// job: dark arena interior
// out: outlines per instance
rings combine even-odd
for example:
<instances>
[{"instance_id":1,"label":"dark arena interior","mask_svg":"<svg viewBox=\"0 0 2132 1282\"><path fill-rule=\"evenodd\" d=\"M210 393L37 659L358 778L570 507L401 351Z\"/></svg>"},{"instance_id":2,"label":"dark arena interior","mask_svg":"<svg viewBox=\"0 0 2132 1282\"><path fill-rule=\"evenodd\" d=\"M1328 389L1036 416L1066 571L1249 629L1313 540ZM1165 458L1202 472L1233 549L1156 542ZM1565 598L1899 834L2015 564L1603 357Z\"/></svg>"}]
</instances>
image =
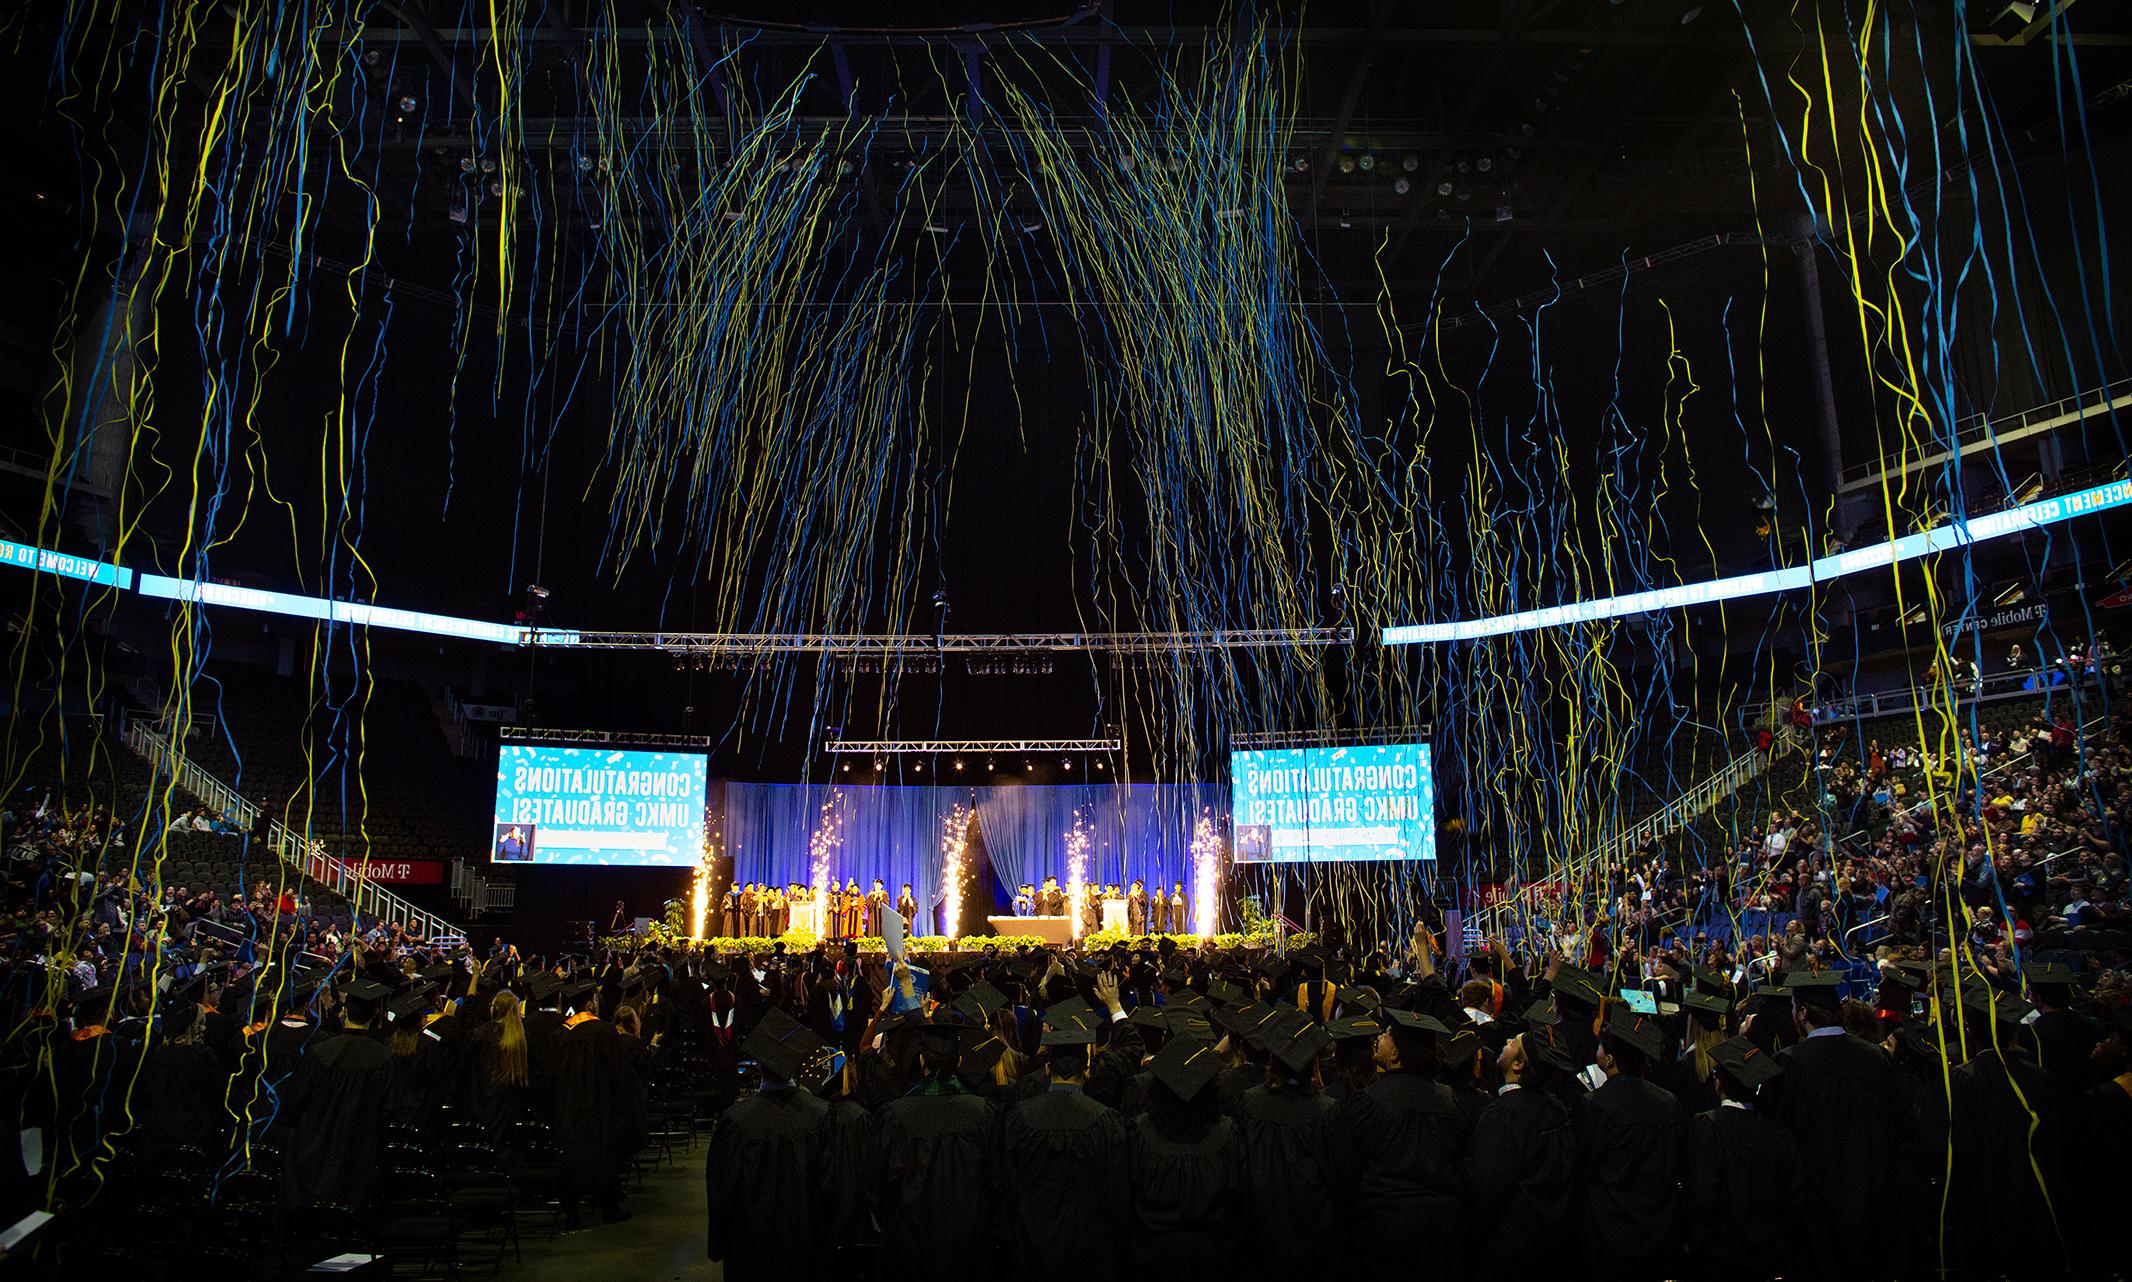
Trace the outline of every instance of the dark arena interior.
<instances>
[{"instance_id":1,"label":"dark arena interior","mask_svg":"<svg viewBox=\"0 0 2132 1282\"><path fill-rule=\"evenodd\" d=\"M1281 0L897 0L39 0L0 11L0 204L15 266L0 276L0 824L4 893L0 1278L852 1279L1449 1277L1994 1279L2125 1276L2121 1214L2132 1182L2132 709L2119 708L2132 648L2131 253L2132 5L2115 0Z\"/></svg>"}]
</instances>

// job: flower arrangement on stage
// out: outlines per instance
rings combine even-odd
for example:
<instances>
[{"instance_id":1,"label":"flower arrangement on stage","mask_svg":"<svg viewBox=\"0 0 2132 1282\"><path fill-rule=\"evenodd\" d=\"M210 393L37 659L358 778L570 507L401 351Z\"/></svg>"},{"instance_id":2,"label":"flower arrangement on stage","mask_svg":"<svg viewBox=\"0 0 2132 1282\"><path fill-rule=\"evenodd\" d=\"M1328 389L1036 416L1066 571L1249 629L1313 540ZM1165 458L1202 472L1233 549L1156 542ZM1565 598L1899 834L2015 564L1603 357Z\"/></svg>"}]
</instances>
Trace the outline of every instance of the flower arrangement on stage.
<instances>
[{"instance_id":1,"label":"flower arrangement on stage","mask_svg":"<svg viewBox=\"0 0 2132 1282\"><path fill-rule=\"evenodd\" d=\"M968 806L957 802L944 821L941 841L944 915L948 937L952 939L959 933L965 879L967 875L966 860L971 812Z\"/></svg>"},{"instance_id":2,"label":"flower arrangement on stage","mask_svg":"<svg viewBox=\"0 0 2132 1282\"><path fill-rule=\"evenodd\" d=\"M1210 812L1203 811L1196 825L1190 848L1193 863L1195 891L1192 902L1194 934L1204 937L1214 934L1220 920L1218 893L1221 841Z\"/></svg>"},{"instance_id":3,"label":"flower arrangement on stage","mask_svg":"<svg viewBox=\"0 0 2132 1282\"><path fill-rule=\"evenodd\" d=\"M1092 836L1083 813L1077 807L1073 827L1066 836L1068 878L1066 891L1068 916L1073 938L1078 939L1081 934L1088 857Z\"/></svg>"},{"instance_id":4,"label":"flower arrangement on stage","mask_svg":"<svg viewBox=\"0 0 2132 1282\"><path fill-rule=\"evenodd\" d=\"M601 938L601 947L627 952L647 942L678 948L704 947L720 953L768 953L781 942L790 956L812 953L820 941L815 932L796 928L776 937L754 936L690 937L654 921L644 938L623 934ZM1034 935L1011 935L953 940L941 935L926 935L907 938L906 945L912 954L946 953L956 948L994 947L1005 953L1020 947L1050 947L1049 941ZM861 955L885 953L884 941L878 937L862 937L855 941ZM1197 939L1188 941L1196 947Z\"/></svg>"}]
</instances>

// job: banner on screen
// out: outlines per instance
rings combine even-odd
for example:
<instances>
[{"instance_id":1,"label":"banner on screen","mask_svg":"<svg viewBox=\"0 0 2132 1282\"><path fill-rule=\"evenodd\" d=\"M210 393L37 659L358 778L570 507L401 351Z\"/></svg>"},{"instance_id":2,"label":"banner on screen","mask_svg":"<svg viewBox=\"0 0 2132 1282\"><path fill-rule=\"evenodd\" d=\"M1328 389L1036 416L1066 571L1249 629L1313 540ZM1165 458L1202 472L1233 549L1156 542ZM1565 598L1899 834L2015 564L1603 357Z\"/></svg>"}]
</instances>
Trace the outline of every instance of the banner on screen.
<instances>
[{"instance_id":1,"label":"banner on screen","mask_svg":"<svg viewBox=\"0 0 2132 1282\"><path fill-rule=\"evenodd\" d=\"M1370 860L1435 859L1434 793L1430 749L1425 743L1232 752L1231 757L1233 860L1240 863L1325 862Z\"/></svg>"},{"instance_id":2,"label":"banner on screen","mask_svg":"<svg viewBox=\"0 0 2132 1282\"><path fill-rule=\"evenodd\" d=\"M493 862L553 865L629 865L694 868L703 848L707 758L701 753L631 751L506 743L501 746L490 857Z\"/></svg>"}]
</instances>

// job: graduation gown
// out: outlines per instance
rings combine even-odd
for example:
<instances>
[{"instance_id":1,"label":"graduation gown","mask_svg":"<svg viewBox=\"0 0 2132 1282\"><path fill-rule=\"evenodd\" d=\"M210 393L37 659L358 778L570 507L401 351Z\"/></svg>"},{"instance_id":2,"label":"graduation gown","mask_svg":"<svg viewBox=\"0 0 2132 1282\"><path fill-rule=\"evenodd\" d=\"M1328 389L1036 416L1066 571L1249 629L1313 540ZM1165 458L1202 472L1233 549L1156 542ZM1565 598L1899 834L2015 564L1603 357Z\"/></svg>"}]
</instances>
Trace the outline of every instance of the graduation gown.
<instances>
[{"instance_id":1,"label":"graduation gown","mask_svg":"<svg viewBox=\"0 0 2132 1282\"><path fill-rule=\"evenodd\" d=\"M1576 1152L1572 1114L1562 1101L1546 1091L1524 1087L1499 1094L1476 1120L1469 1142L1465 1174L1476 1228L1476 1254L1495 1272L1520 1277L1550 1276L1563 1269L1574 1248L1571 1234Z\"/></svg>"},{"instance_id":2,"label":"graduation gown","mask_svg":"<svg viewBox=\"0 0 2132 1282\"><path fill-rule=\"evenodd\" d=\"M872 1196L866 1176L878 1136L878 1123L873 1113L851 1098L839 1098L829 1102L832 1117L830 1167L831 1178L824 1230L832 1249L866 1241L874 1237Z\"/></svg>"},{"instance_id":3,"label":"graduation gown","mask_svg":"<svg viewBox=\"0 0 2132 1282\"><path fill-rule=\"evenodd\" d=\"M1127 1253L1137 1275L1148 1277L1196 1276L1202 1272L1219 1277L1231 1274L1238 1259L1243 1200L1243 1155L1241 1134L1232 1119L1220 1116L1200 1139L1187 1141L1166 1136L1148 1116L1135 1118L1127 1127L1127 1166L1132 1212Z\"/></svg>"},{"instance_id":4,"label":"graduation gown","mask_svg":"<svg viewBox=\"0 0 2132 1282\"><path fill-rule=\"evenodd\" d=\"M2040 1166L2053 1199L2063 1200L2068 1182L2060 1178L2058 1101L2042 1071L2022 1056L2004 1060L1999 1051L1986 1050L1952 1071L1952 1165L1945 1223L1946 1259L1981 1275L2065 1272L2068 1267L2036 1174ZM2026 1232L2008 1232L2008 1225L2025 1225Z\"/></svg>"},{"instance_id":5,"label":"graduation gown","mask_svg":"<svg viewBox=\"0 0 2132 1282\"><path fill-rule=\"evenodd\" d=\"M909 896L899 896L896 905L896 910L904 919L913 934L928 933L921 929L921 924L917 920L918 906L916 900Z\"/></svg>"},{"instance_id":6,"label":"graduation gown","mask_svg":"<svg viewBox=\"0 0 2132 1282\"><path fill-rule=\"evenodd\" d=\"M1793 1274L1800 1222L1795 1213L1803 1173L1795 1143L1783 1128L1752 1110L1722 1105L1694 1116L1689 1127L1686 1179L1684 1185L1687 1237L1695 1274L1706 1278L1748 1281Z\"/></svg>"},{"instance_id":7,"label":"graduation gown","mask_svg":"<svg viewBox=\"0 0 2132 1282\"><path fill-rule=\"evenodd\" d=\"M1238 1106L1238 1123L1243 1142L1250 1225L1246 1256L1250 1277L1281 1280L1300 1275L1315 1276L1320 1252L1334 1240L1335 1217L1330 1166L1336 1103L1323 1095L1290 1088L1275 1090L1263 1083L1244 1092Z\"/></svg>"},{"instance_id":8,"label":"graduation gown","mask_svg":"<svg viewBox=\"0 0 2132 1282\"><path fill-rule=\"evenodd\" d=\"M1888 1276L1902 1271L1910 1262L1906 1257L1922 1235L1921 1200L1912 1116L1891 1059L1879 1048L1847 1034L1805 1038L1778 1053L1783 1075L1770 1084L1770 1117L1791 1133L1808 1176L1802 1192L1803 1222L1818 1226L1805 1238L1811 1271L1822 1276Z\"/></svg>"},{"instance_id":9,"label":"graduation gown","mask_svg":"<svg viewBox=\"0 0 2132 1282\"><path fill-rule=\"evenodd\" d=\"M505 1128L525 1115L530 1101L530 1086L500 1081L496 1072L501 1059L501 1026L487 1022L470 1036L460 1059L453 1096L455 1106L462 1109L495 1140L501 1136ZM531 1036L528 1029L528 1076L529 1082L532 1056Z\"/></svg>"},{"instance_id":10,"label":"graduation gown","mask_svg":"<svg viewBox=\"0 0 2132 1282\"><path fill-rule=\"evenodd\" d=\"M889 903L889 898L885 891L869 891L865 898L866 928L862 933L869 936L882 936L885 923L884 911Z\"/></svg>"},{"instance_id":11,"label":"graduation gown","mask_svg":"<svg viewBox=\"0 0 2132 1282\"><path fill-rule=\"evenodd\" d=\"M1612 1077L1591 1094L1577 1120L1579 1183L1584 1195L1582 1239L1589 1256L1604 1276L1631 1278L1673 1276L1678 1254L1673 1250L1684 1119L1672 1094L1637 1076L1622 1074Z\"/></svg>"},{"instance_id":12,"label":"graduation gown","mask_svg":"<svg viewBox=\"0 0 2132 1282\"><path fill-rule=\"evenodd\" d=\"M1148 909L1147 896L1144 891L1129 893L1127 899L1127 912L1128 932L1134 936L1147 934L1148 924Z\"/></svg>"},{"instance_id":13,"label":"graduation gown","mask_svg":"<svg viewBox=\"0 0 2132 1282\"><path fill-rule=\"evenodd\" d=\"M1059 887L1046 890L1040 889L1037 893L1037 911L1040 915L1053 916L1064 916L1067 912L1065 891Z\"/></svg>"},{"instance_id":14,"label":"graduation gown","mask_svg":"<svg viewBox=\"0 0 2132 1282\"><path fill-rule=\"evenodd\" d=\"M1383 1075L1341 1104L1336 1121L1335 1172L1349 1198L1343 1225L1352 1229L1366 1270L1372 1262L1387 1268L1412 1266L1411 1244L1401 1230L1416 1224L1456 1223L1463 1214L1461 1177L1469 1126L1450 1087L1425 1077L1404 1072ZM1456 1273L1463 1262L1461 1233L1444 1233L1431 1257L1433 1267Z\"/></svg>"},{"instance_id":15,"label":"graduation gown","mask_svg":"<svg viewBox=\"0 0 2132 1282\"><path fill-rule=\"evenodd\" d=\"M391 1080L390 1050L367 1031L350 1031L326 1037L310 1046L299 1063L290 1089L283 1093L284 1116L293 1130L283 1166L285 1200L291 1208L321 1202L359 1208L367 1203Z\"/></svg>"},{"instance_id":16,"label":"graduation gown","mask_svg":"<svg viewBox=\"0 0 2132 1282\"><path fill-rule=\"evenodd\" d=\"M553 1044L555 1125L565 1167L579 1192L607 1196L619 1183L624 1167L635 1148L641 1133L640 1099L633 1076L634 1040L625 1037L606 1021L592 1018L567 1029L556 1038Z\"/></svg>"},{"instance_id":17,"label":"graduation gown","mask_svg":"<svg viewBox=\"0 0 2132 1282\"><path fill-rule=\"evenodd\" d=\"M1055 1084L1048 1091L1008 1108L1002 1121L1002 1162L1007 1180L1009 1241L1014 1273L1019 1277L1077 1282L1088 1276L1110 1276L1122 1268L1120 1232L1127 1221L1126 1129L1118 1112L1087 1097L1079 1087Z\"/></svg>"},{"instance_id":18,"label":"graduation gown","mask_svg":"<svg viewBox=\"0 0 2132 1282\"><path fill-rule=\"evenodd\" d=\"M722 917L722 934L727 937L738 937L740 933L740 896L738 891L729 889L723 898Z\"/></svg>"},{"instance_id":19,"label":"graduation gown","mask_svg":"<svg viewBox=\"0 0 2132 1282\"><path fill-rule=\"evenodd\" d=\"M763 1091L737 1099L714 1124L705 1165L708 1225L707 1256L724 1262L723 1276L735 1282L776 1278L826 1278L834 1240L822 1231L831 1188L838 1182L834 1171L833 1118L829 1105L803 1088Z\"/></svg>"},{"instance_id":20,"label":"graduation gown","mask_svg":"<svg viewBox=\"0 0 2132 1282\"><path fill-rule=\"evenodd\" d=\"M1159 934L1171 933L1169 914L1169 904L1167 896L1158 892L1149 896L1148 911L1149 920L1148 929L1150 933Z\"/></svg>"},{"instance_id":21,"label":"graduation gown","mask_svg":"<svg viewBox=\"0 0 2132 1282\"><path fill-rule=\"evenodd\" d=\"M1170 933L1181 934L1190 933L1192 928L1186 897L1181 894L1172 894L1169 904Z\"/></svg>"},{"instance_id":22,"label":"graduation gown","mask_svg":"<svg viewBox=\"0 0 2132 1282\"><path fill-rule=\"evenodd\" d=\"M212 1052L202 1045L159 1041L147 1051L142 1073L136 1082L133 1111L156 1150L190 1144L218 1154L231 1133L232 1119L222 1103L228 1076Z\"/></svg>"},{"instance_id":23,"label":"graduation gown","mask_svg":"<svg viewBox=\"0 0 2132 1282\"><path fill-rule=\"evenodd\" d=\"M990 1262L985 1250L995 1232L1001 1182L998 1163L999 1110L993 1103L954 1084L935 1081L889 1102L881 1109L870 1183L882 1228L881 1274L892 1281L931 1282L945 1276L980 1276Z\"/></svg>"}]
</instances>

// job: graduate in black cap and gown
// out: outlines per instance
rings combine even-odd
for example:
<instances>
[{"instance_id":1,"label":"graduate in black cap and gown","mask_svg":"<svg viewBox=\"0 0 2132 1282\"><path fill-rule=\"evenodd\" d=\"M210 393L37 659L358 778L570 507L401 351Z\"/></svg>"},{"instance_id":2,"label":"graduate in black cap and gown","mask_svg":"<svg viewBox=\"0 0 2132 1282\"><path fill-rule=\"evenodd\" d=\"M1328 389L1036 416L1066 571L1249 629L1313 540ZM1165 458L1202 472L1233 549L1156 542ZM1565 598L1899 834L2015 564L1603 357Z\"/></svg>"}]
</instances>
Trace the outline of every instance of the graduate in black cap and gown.
<instances>
[{"instance_id":1,"label":"graduate in black cap and gown","mask_svg":"<svg viewBox=\"0 0 2132 1282\"><path fill-rule=\"evenodd\" d=\"M1919 1144L1894 1065L1883 1049L1847 1033L1842 1025L1839 982L1834 974L1795 972L1787 982L1801 1039L1777 1053L1782 1076L1772 1087L1770 1116L1791 1133L1809 1178L1804 1185L1802 1211L1816 1231L1807 1237L1808 1267L1819 1277L1879 1277L1901 1273L1920 1238Z\"/></svg>"},{"instance_id":2,"label":"graduate in black cap and gown","mask_svg":"<svg viewBox=\"0 0 2132 1282\"><path fill-rule=\"evenodd\" d=\"M1237 1264L1244 1201L1242 1141L1234 1121L1222 1114L1214 1081L1225 1062L1205 1036L1175 1032L1151 1063L1146 1113L1130 1122L1127 1135L1128 1173L1132 1209L1128 1255L1136 1271L1149 1277L1204 1271L1226 1276Z\"/></svg>"},{"instance_id":3,"label":"graduate in black cap and gown","mask_svg":"<svg viewBox=\"0 0 2132 1282\"><path fill-rule=\"evenodd\" d=\"M882 1230L881 1272L891 1282L929 1282L946 1276L977 1276L990 1263L983 1250L997 1230L1002 1180L999 1168L999 1109L971 1088L955 1073L961 1051L961 1028L954 1024L923 1024L907 1035L914 1085L881 1108L870 1183Z\"/></svg>"},{"instance_id":4,"label":"graduate in black cap and gown","mask_svg":"<svg viewBox=\"0 0 2132 1282\"><path fill-rule=\"evenodd\" d=\"M1579 1069L1569 1052L1553 1040L1554 1025L1536 1024L1506 1042L1497 1060L1505 1082L1474 1124L1467 1153L1466 1181L1475 1229L1475 1246L1482 1259L1514 1276L1553 1275L1573 1257L1572 1211L1575 1188L1575 1136L1570 1108L1544 1086L1549 1078Z\"/></svg>"},{"instance_id":5,"label":"graduate in black cap and gown","mask_svg":"<svg viewBox=\"0 0 2132 1282\"><path fill-rule=\"evenodd\" d=\"M391 1053L371 1030L390 991L376 982L358 979L347 984L343 993L343 1030L308 1044L283 1097L282 1119L292 1129L283 1167L285 1200L292 1208L322 1202L360 1209L367 1203L391 1080Z\"/></svg>"},{"instance_id":6,"label":"graduate in black cap and gown","mask_svg":"<svg viewBox=\"0 0 2132 1282\"><path fill-rule=\"evenodd\" d=\"M1337 1116L1335 1173L1348 1195L1345 1223L1352 1226L1365 1261L1393 1269L1412 1257L1402 1230L1415 1224L1456 1223L1462 1216L1462 1171L1469 1126L1451 1089L1438 1080L1440 1062L1437 1038L1449 1039L1450 1029L1431 1015L1389 1008L1380 1012L1388 1022L1375 1047L1382 1074L1363 1090L1342 1102ZM1463 1262L1463 1234L1452 1233L1442 1236L1434 1260L1442 1268L1455 1273Z\"/></svg>"},{"instance_id":7,"label":"graduate in black cap and gown","mask_svg":"<svg viewBox=\"0 0 2132 1282\"><path fill-rule=\"evenodd\" d=\"M1579 1181L1584 1197L1582 1242L1601 1276L1633 1279L1674 1276L1677 1263L1675 1212L1679 1191L1684 1120L1674 1095L1646 1079L1665 1047L1657 1018L1614 1009L1605 1025L1596 1051L1606 1079L1588 1098L1577 1120Z\"/></svg>"},{"instance_id":8,"label":"graduate in black cap and gown","mask_svg":"<svg viewBox=\"0 0 2132 1282\"><path fill-rule=\"evenodd\" d=\"M1689 1126L1686 1193L1688 1243L1695 1274L1714 1279L1764 1279L1794 1273L1798 1196L1803 1176L1796 1147L1787 1132L1758 1111L1760 1089L1782 1073L1776 1058L1744 1038L1733 1038L1711 1049L1718 1105L1693 1117Z\"/></svg>"},{"instance_id":9,"label":"graduate in black cap and gown","mask_svg":"<svg viewBox=\"0 0 2132 1282\"><path fill-rule=\"evenodd\" d=\"M1333 1127L1338 1105L1319 1089L1317 1055L1330 1042L1323 1029L1292 1016L1302 1026L1267 1033L1268 1059L1264 1082L1244 1092L1236 1108L1243 1144L1251 1230L1245 1245L1248 1271L1253 1277L1282 1278L1313 1269L1332 1237L1336 1219L1332 1193Z\"/></svg>"},{"instance_id":10,"label":"graduate in black cap and gown","mask_svg":"<svg viewBox=\"0 0 2132 1282\"><path fill-rule=\"evenodd\" d=\"M576 1226L579 1199L589 1195L598 1203L607 1222L626 1220L630 1214L621 1206L623 1170L641 1130L641 1119L633 1114L639 1100L633 1062L639 1042L620 1033L607 1017L619 1002L619 992L609 987L596 991L593 1002L576 1015L553 1044L555 1125L562 1152L565 1180L565 1225Z\"/></svg>"},{"instance_id":11,"label":"graduate in black cap and gown","mask_svg":"<svg viewBox=\"0 0 2132 1282\"><path fill-rule=\"evenodd\" d=\"M723 1276L733 1282L778 1278L814 1279L828 1276L834 1237L822 1230L832 1190L856 1173L835 1171L831 1106L811 1092L833 1066L831 1047L781 1011L771 1011L742 1045L761 1070L761 1088L734 1101L714 1124L706 1161L709 1258L724 1262Z\"/></svg>"},{"instance_id":12,"label":"graduate in black cap and gown","mask_svg":"<svg viewBox=\"0 0 2132 1282\"><path fill-rule=\"evenodd\" d=\"M1113 1275L1122 1268L1120 1233L1127 1213L1125 1126L1120 1114L1085 1094L1095 1035L1092 1027L1076 1022L1045 1031L1040 1041L1050 1060L1049 1089L1012 1105L1001 1120L1002 1159L1009 1192L1008 1237L1015 1272L1020 1276L1069 1282L1090 1275ZM1098 982L1098 997L1109 991L1115 1001L1114 983L1107 974Z\"/></svg>"}]
</instances>

